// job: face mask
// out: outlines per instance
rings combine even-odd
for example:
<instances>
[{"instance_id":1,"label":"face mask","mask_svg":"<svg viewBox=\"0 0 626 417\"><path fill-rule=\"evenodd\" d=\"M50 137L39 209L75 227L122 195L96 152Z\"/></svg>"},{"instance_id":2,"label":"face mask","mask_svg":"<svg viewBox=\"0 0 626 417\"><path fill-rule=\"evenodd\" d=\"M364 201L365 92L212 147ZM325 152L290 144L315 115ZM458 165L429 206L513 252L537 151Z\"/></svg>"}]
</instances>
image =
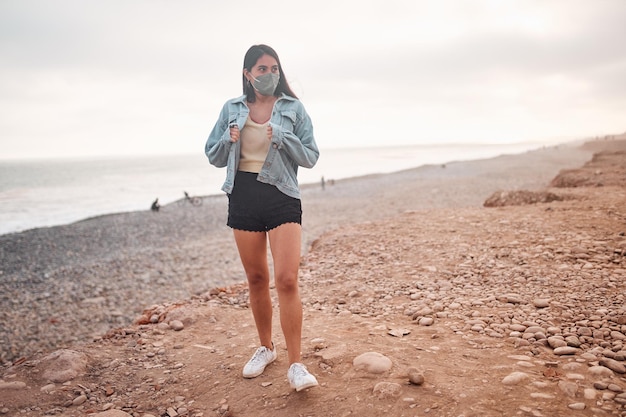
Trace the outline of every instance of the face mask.
<instances>
[{"instance_id":1,"label":"face mask","mask_svg":"<svg viewBox=\"0 0 626 417\"><path fill-rule=\"evenodd\" d=\"M280 76L277 74L271 73L260 75L258 78L252 77L254 81L252 84L254 89L262 95L267 96L273 95L278 85Z\"/></svg>"}]
</instances>

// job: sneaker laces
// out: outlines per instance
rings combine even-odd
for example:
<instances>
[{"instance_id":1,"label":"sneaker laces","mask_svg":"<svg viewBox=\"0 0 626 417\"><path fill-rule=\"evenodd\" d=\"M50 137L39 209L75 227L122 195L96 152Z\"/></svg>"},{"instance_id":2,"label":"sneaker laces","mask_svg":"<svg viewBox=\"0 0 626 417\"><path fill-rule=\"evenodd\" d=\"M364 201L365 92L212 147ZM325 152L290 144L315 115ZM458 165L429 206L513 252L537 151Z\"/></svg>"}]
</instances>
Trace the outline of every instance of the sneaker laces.
<instances>
[{"instance_id":1,"label":"sneaker laces","mask_svg":"<svg viewBox=\"0 0 626 417\"><path fill-rule=\"evenodd\" d=\"M292 369L294 379L297 377L303 377L309 374L309 373L305 366L301 364L296 364Z\"/></svg>"},{"instance_id":2,"label":"sneaker laces","mask_svg":"<svg viewBox=\"0 0 626 417\"><path fill-rule=\"evenodd\" d=\"M256 350L256 351L252 358L250 359L249 363L255 365L264 363L268 360L267 356L270 356L272 352L271 350L264 346L263 346Z\"/></svg>"}]
</instances>

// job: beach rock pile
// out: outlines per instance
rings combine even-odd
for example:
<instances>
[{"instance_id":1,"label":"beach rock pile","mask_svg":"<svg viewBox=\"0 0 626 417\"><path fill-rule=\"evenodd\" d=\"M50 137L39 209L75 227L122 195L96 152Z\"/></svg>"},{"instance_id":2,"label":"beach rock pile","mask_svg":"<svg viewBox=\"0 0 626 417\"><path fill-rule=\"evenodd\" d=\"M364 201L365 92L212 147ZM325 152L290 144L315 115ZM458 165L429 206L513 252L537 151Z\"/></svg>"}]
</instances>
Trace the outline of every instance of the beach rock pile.
<instances>
[{"instance_id":1,"label":"beach rock pile","mask_svg":"<svg viewBox=\"0 0 626 417\"><path fill-rule=\"evenodd\" d=\"M516 190L514 191L498 191L488 198L483 204L486 207L498 207L516 205L520 205L540 203L548 203L554 201L561 201L569 197L545 191L538 191Z\"/></svg>"}]
</instances>

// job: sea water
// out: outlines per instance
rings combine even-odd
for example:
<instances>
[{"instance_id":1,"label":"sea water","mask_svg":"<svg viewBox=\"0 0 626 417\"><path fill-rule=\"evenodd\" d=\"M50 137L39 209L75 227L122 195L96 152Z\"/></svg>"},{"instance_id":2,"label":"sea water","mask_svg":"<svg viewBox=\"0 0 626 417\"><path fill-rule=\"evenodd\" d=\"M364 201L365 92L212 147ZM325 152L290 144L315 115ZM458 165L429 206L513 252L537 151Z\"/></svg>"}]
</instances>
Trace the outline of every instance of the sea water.
<instances>
[{"instance_id":1,"label":"sea water","mask_svg":"<svg viewBox=\"0 0 626 417\"><path fill-rule=\"evenodd\" d=\"M34 228L66 224L91 217L105 214L149 209L153 201L158 198L161 205L170 203L183 197L185 191L192 195L204 196L222 194L220 189L225 177L225 169L211 167L204 154L113 158L0 161L0 235ZM299 168L299 180L301 184L320 183L322 177L327 181L380 173L389 173L428 164L439 164L454 161L483 159L503 154L514 154L541 147L536 142L504 145L428 145L375 148L334 149L322 150L318 164L312 169Z\"/></svg>"}]
</instances>

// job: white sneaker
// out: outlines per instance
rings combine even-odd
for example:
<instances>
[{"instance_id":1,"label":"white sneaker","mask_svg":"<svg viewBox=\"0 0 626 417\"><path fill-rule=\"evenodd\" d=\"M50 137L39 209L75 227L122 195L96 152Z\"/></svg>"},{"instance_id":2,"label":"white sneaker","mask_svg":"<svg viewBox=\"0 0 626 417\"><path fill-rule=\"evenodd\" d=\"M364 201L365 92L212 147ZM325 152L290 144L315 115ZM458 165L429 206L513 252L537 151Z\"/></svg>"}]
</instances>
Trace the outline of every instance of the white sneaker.
<instances>
[{"instance_id":1,"label":"white sneaker","mask_svg":"<svg viewBox=\"0 0 626 417\"><path fill-rule=\"evenodd\" d=\"M295 389L298 392L307 388L313 387L319 385L314 375L310 374L304 364L300 363L295 363L290 366L288 373L288 378L291 388Z\"/></svg>"},{"instance_id":2,"label":"white sneaker","mask_svg":"<svg viewBox=\"0 0 626 417\"><path fill-rule=\"evenodd\" d=\"M243 378L253 378L258 376L262 374L267 365L271 363L277 358L276 349L274 345L272 350L271 350L264 346L259 347L256 351L252 357L243 368Z\"/></svg>"}]
</instances>

